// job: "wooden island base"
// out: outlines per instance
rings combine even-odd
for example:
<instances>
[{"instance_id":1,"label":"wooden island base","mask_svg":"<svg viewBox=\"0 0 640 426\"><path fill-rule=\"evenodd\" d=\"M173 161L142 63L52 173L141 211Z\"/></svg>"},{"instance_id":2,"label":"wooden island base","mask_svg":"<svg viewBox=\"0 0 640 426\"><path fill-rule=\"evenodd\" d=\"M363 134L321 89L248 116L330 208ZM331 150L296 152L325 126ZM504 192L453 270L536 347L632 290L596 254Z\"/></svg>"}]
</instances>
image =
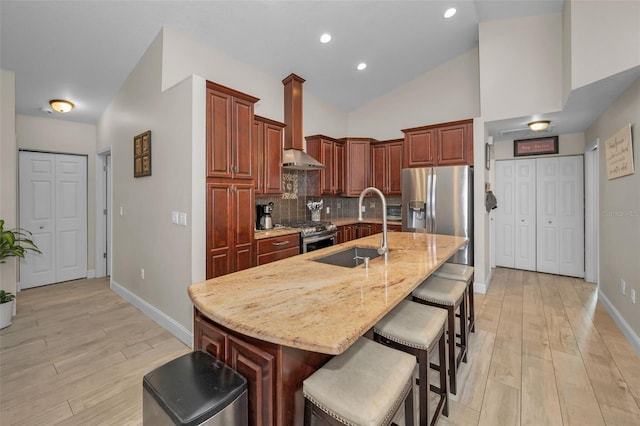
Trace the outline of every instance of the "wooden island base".
<instances>
[{"instance_id":1,"label":"wooden island base","mask_svg":"<svg viewBox=\"0 0 640 426\"><path fill-rule=\"evenodd\" d=\"M302 390L302 382L331 358L332 355L306 351L263 341L243 335L215 323L194 309L194 348L205 350L244 376L248 380L249 394L249 425L299 425L303 423L303 414L304 404Z\"/></svg>"}]
</instances>

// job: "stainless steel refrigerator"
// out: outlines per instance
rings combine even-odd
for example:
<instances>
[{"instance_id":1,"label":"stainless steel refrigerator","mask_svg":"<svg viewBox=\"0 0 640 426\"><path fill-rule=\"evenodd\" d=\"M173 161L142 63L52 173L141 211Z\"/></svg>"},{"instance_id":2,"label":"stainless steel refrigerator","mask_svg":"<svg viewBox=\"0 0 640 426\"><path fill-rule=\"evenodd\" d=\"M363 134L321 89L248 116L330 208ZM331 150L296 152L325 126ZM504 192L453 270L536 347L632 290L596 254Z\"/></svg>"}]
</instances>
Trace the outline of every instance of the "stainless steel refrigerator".
<instances>
[{"instance_id":1,"label":"stainless steel refrigerator","mask_svg":"<svg viewBox=\"0 0 640 426\"><path fill-rule=\"evenodd\" d=\"M455 263L474 265L473 246L473 168L469 166L449 166L445 167L421 168L402 169L402 232L421 232L460 236L468 238L470 242L456 253L450 261Z\"/></svg>"}]
</instances>

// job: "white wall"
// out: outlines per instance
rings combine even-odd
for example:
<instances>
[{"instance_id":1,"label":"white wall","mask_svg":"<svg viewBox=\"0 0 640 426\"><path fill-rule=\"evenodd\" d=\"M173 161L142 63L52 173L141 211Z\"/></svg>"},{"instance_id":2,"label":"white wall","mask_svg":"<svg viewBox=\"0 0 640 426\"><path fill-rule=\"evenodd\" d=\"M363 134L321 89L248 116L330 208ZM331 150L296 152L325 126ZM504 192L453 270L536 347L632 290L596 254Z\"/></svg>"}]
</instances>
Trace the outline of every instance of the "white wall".
<instances>
[{"instance_id":1,"label":"white wall","mask_svg":"<svg viewBox=\"0 0 640 426\"><path fill-rule=\"evenodd\" d=\"M640 252L640 143L640 78L584 133L589 142L599 137L600 176L599 181L600 260L599 267L600 271L599 290L613 306L623 320L628 324L635 334L636 350L640 349L640 300L633 305L629 296L631 287L636 290L638 299L640 299L640 265L638 261ZM634 155L635 174L611 180L606 177L605 149L606 141L623 126L631 124ZM620 291L620 279L627 281L627 296L622 295Z\"/></svg>"},{"instance_id":2,"label":"white wall","mask_svg":"<svg viewBox=\"0 0 640 426\"><path fill-rule=\"evenodd\" d=\"M571 89L575 89L597 81L626 70L640 65L640 1L619 1L615 0L603 1L581 0L570 0L571 84Z\"/></svg>"},{"instance_id":3,"label":"white wall","mask_svg":"<svg viewBox=\"0 0 640 426\"><path fill-rule=\"evenodd\" d=\"M87 267L89 277L94 276L94 270L95 258L94 253L95 225L95 216L94 212L95 202L95 163L96 141L96 126L91 124L79 123L54 119L50 118L18 115L16 119L17 142L19 149L23 149L57 153L78 154L87 155L87 186L88 228Z\"/></svg>"},{"instance_id":4,"label":"white wall","mask_svg":"<svg viewBox=\"0 0 640 426\"><path fill-rule=\"evenodd\" d=\"M205 80L190 77L163 92L161 88L162 32L146 52L117 95L109 105L98 123L98 145L102 147L111 146L113 177L113 237L112 286L115 290L189 344L192 325L192 306L186 290L192 282L204 280L204 267L192 271L192 234L199 233L204 239L204 212L195 212L197 220L192 221L195 206L204 206L205 168L204 142ZM152 131L152 176L133 178L133 137L147 130ZM171 223L171 210L187 213L187 227L179 226ZM191 188L201 189L202 201L193 203ZM195 104L194 94L196 90L202 92ZM203 129L194 134L195 122ZM205 249L203 243L201 253L195 255L202 257ZM194 173L199 173L199 180L194 180ZM141 268L145 273L142 279Z\"/></svg>"},{"instance_id":5,"label":"white wall","mask_svg":"<svg viewBox=\"0 0 640 426\"><path fill-rule=\"evenodd\" d=\"M162 86L163 90L194 74L201 76L207 80L212 81L261 99L255 106L255 114L279 121L284 121L284 87L281 80L288 76L284 74L281 79L276 79L245 63L239 61L220 51L214 49L166 27L162 30L164 35ZM324 102L311 94L303 92L303 123L305 135L322 134L334 137L342 137L347 135L347 113Z\"/></svg>"},{"instance_id":6,"label":"white wall","mask_svg":"<svg viewBox=\"0 0 640 426\"><path fill-rule=\"evenodd\" d=\"M480 90L478 52L477 48L469 51L436 68L412 81L382 96L355 110L349 114L349 136L360 137L373 137L379 140L393 139L403 137L402 129L472 118L480 115Z\"/></svg>"},{"instance_id":7,"label":"white wall","mask_svg":"<svg viewBox=\"0 0 640 426\"><path fill-rule=\"evenodd\" d=\"M5 221L5 229L12 229L18 225L17 210L16 202L17 198L17 151L15 121L15 72L0 70L0 218ZM15 258L7 258L4 264L0 264L0 289L16 294L17 263Z\"/></svg>"},{"instance_id":8,"label":"white wall","mask_svg":"<svg viewBox=\"0 0 640 426\"><path fill-rule=\"evenodd\" d=\"M486 121L525 116L563 110L563 99L562 18L561 14L554 14L498 21L482 22L479 26L479 48L481 108L482 116Z\"/></svg>"}]
</instances>

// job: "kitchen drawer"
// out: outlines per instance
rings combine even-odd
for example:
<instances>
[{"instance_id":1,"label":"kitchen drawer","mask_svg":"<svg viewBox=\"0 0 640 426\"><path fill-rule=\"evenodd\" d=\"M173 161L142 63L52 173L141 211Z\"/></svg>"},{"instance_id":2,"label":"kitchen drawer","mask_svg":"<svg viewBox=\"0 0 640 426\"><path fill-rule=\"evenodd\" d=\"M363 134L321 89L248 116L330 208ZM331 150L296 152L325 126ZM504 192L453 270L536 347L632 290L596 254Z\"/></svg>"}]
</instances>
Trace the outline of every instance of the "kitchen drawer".
<instances>
[{"instance_id":1,"label":"kitchen drawer","mask_svg":"<svg viewBox=\"0 0 640 426\"><path fill-rule=\"evenodd\" d=\"M258 256L278 251L288 250L295 247L299 253L300 243L300 238L298 233L294 234L286 235L276 237L266 238L257 241L257 252Z\"/></svg>"},{"instance_id":2,"label":"kitchen drawer","mask_svg":"<svg viewBox=\"0 0 640 426\"><path fill-rule=\"evenodd\" d=\"M285 249L265 254L257 255L257 266L265 264L278 260L283 259L294 256L300 254L300 250L299 247L294 247Z\"/></svg>"}]
</instances>

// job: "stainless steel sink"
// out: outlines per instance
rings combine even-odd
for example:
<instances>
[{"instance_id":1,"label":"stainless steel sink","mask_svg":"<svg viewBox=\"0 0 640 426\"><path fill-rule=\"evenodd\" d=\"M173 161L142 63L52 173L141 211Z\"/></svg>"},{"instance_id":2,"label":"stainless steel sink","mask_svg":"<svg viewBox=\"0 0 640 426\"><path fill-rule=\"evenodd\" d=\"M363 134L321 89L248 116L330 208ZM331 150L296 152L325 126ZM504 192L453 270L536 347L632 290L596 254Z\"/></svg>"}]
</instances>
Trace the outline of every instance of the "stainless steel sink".
<instances>
[{"instance_id":1,"label":"stainless steel sink","mask_svg":"<svg viewBox=\"0 0 640 426\"><path fill-rule=\"evenodd\" d=\"M369 258L370 260L380 256L378 253L376 248L354 246L332 254L314 259L314 261L333 265L351 268L364 264L365 262L364 258Z\"/></svg>"}]
</instances>

